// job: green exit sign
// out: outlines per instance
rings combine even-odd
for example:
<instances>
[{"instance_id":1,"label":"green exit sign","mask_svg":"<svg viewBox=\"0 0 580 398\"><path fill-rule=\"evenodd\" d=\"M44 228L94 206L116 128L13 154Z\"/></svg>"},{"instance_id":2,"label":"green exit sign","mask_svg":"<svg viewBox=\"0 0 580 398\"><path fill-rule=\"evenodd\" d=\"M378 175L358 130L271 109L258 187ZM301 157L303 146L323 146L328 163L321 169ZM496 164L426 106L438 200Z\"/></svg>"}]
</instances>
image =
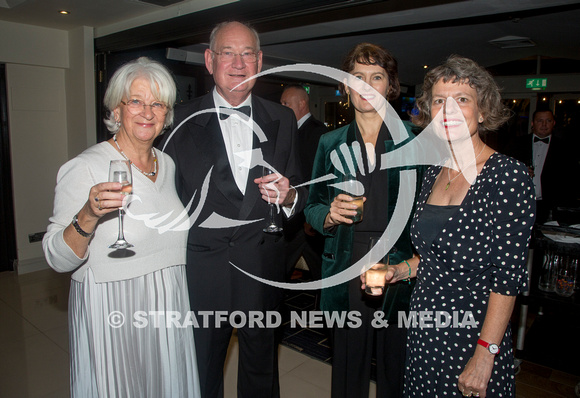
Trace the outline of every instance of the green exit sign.
<instances>
[{"instance_id":1,"label":"green exit sign","mask_svg":"<svg viewBox=\"0 0 580 398\"><path fill-rule=\"evenodd\" d=\"M545 90L547 86L547 78L529 78L531 79L526 79L526 88L534 90Z\"/></svg>"}]
</instances>

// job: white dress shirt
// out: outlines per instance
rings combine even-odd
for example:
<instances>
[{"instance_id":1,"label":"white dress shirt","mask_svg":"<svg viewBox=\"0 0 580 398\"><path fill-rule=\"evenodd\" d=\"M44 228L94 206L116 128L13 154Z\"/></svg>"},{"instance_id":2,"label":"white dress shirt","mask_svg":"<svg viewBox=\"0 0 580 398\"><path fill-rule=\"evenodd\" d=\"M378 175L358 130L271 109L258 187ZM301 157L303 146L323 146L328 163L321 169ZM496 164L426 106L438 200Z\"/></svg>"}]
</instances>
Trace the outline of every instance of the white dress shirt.
<instances>
[{"instance_id":1,"label":"white dress shirt","mask_svg":"<svg viewBox=\"0 0 580 398\"><path fill-rule=\"evenodd\" d=\"M250 168L246 167L251 163L245 158L251 155L253 139L253 133L251 124L246 123L236 114L234 114L223 120L218 115L218 117L230 166L234 177L235 182L242 194L245 194L246 186ZM233 108L214 88L213 97L216 108L222 107ZM247 99L235 108L243 106L251 106L251 94ZM246 165L242 164L246 161Z\"/></svg>"},{"instance_id":2,"label":"white dress shirt","mask_svg":"<svg viewBox=\"0 0 580 398\"><path fill-rule=\"evenodd\" d=\"M311 115L311 113L310 112L305 115L299 120L297 122L297 128L299 129L304 123Z\"/></svg>"},{"instance_id":3,"label":"white dress shirt","mask_svg":"<svg viewBox=\"0 0 580 398\"><path fill-rule=\"evenodd\" d=\"M248 166L251 164L251 159L253 143L253 118L250 118L250 123L245 122L236 114L231 115L226 119L222 120L218 113L218 118L230 166L237 186L243 195L245 193L249 172ZM217 109L221 106L229 108L233 108L217 91L214 86L213 95L214 104ZM297 192L291 208L282 208L287 217L289 217L294 214L298 198ZM246 100L234 108L245 106L252 106L251 93Z\"/></svg>"}]
</instances>

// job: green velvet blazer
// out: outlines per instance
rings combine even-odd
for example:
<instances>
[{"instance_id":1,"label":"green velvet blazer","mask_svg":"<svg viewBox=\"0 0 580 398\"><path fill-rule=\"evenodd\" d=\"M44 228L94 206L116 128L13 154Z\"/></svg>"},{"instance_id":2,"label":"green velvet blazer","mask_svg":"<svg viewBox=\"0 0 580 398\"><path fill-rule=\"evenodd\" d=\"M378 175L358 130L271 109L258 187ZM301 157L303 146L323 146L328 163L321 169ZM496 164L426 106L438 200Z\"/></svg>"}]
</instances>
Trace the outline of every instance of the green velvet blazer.
<instances>
[{"instance_id":1,"label":"green velvet blazer","mask_svg":"<svg viewBox=\"0 0 580 398\"><path fill-rule=\"evenodd\" d=\"M304 212L308 223L326 237L322 265L322 278L333 276L352 265L351 252L355 228L351 225L340 225L330 230L324 230L324 221L330 210L330 205L334 198L342 191L330 185L337 181L331 180L311 185L308 200ZM313 167L312 180L332 173L340 180L342 173L331 163L331 152L336 149L344 170L348 170L347 162L338 149L343 144L347 144L350 151L351 159L355 159L352 144L356 139L356 126L353 122L346 126L322 135L320 139ZM385 319L396 320L398 311L407 311L409 306L410 298L414 284L414 280L410 283L402 281L389 286L384 296L383 309L385 313ZM325 311L349 311L348 282L336 286L324 288L321 294L321 309ZM403 232L389 253L389 263L399 263L413 256L413 251L409 231L412 211ZM403 168L392 168L387 171L389 184L387 203L387 213L390 220L396 204L400 179L399 173ZM404 122L410 137L396 146L392 140L385 141L386 151L389 152L409 142L415 137L410 123ZM423 167L404 167L405 169L417 169L417 184L415 191L417 196L420 188ZM374 172L378 172L379 166L379 158L377 158L377 166Z\"/></svg>"}]
</instances>

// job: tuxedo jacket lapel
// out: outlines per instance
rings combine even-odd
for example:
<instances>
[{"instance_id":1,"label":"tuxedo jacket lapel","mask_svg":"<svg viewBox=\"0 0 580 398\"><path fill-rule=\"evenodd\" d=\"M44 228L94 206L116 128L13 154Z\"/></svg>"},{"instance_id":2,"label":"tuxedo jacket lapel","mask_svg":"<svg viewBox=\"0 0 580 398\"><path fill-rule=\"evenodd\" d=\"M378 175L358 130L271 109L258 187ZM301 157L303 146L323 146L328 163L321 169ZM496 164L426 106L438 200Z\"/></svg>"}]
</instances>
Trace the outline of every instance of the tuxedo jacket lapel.
<instances>
[{"instance_id":1,"label":"tuxedo jacket lapel","mask_svg":"<svg viewBox=\"0 0 580 398\"><path fill-rule=\"evenodd\" d=\"M523 149L523 153L522 158L525 160L522 160L525 164L529 166L534 167L533 148L533 134L530 135L532 136L526 136L527 140L527 142Z\"/></svg>"},{"instance_id":2,"label":"tuxedo jacket lapel","mask_svg":"<svg viewBox=\"0 0 580 398\"><path fill-rule=\"evenodd\" d=\"M195 130L199 132L194 139L195 143L200 149L199 154L202 156L204 164L213 168L212 175L212 180L223 195L236 207L240 207L242 202L242 195L235 182L228 159L222 134L218 120L217 113L210 112L199 115L192 120L202 128ZM204 97L200 109L211 109L215 107L210 93Z\"/></svg>"}]
</instances>

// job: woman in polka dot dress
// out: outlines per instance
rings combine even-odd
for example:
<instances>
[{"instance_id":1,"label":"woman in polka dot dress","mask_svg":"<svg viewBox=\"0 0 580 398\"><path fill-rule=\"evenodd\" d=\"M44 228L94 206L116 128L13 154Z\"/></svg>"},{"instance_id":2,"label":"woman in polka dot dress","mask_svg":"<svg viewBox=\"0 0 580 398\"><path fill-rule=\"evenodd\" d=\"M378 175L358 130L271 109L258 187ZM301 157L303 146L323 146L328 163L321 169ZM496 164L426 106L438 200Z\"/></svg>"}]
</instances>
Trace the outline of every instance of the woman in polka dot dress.
<instances>
[{"instance_id":1,"label":"woman in polka dot dress","mask_svg":"<svg viewBox=\"0 0 580 398\"><path fill-rule=\"evenodd\" d=\"M411 317L402 321L409 322L404 396L409 397L453 397L457 396L494 397L515 397L515 382L513 370L512 338L509 323L516 296L527 282L526 261L528 245L535 216L535 202L532 182L524 165L489 148L481 138L484 133L496 129L509 118L502 104L498 88L491 75L472 60L452 55L445 63L429 72L424 79L423 93L417 102L419 113L413 122L423 127L434 121L433 127L445 134L453 155L443 166L433 166L426 172L411 229L412 241L419 255L409 260L417 281L411 303ZM393 267L395 281L408 267L403 263ZM470 145L471 159L458 151L466 143Z\"/></svg>"}]
</instances>

